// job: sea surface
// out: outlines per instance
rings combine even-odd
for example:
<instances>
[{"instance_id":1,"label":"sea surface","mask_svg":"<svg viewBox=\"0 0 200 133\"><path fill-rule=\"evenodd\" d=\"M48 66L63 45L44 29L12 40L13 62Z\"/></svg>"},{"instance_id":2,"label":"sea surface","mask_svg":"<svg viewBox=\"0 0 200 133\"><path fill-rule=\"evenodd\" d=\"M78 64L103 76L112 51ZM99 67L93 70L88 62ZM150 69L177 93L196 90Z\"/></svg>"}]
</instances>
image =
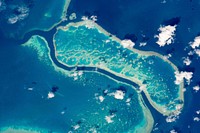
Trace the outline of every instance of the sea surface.
<instances>
[{"instance_id":1,"label":"sea surface","mask_svg":"<svg viewBox=\"0 0 200 133\"><path fill-rule=\"evenodd\" d=\"M59 0L59 3L52 1L40 1L20 0L20 3L16 0L0 0L0 103L0 133L10 127L18 129L24 129L47 133L50 132L56 132L63 133L69 131L73 131L75 126L82 124L85 129L90 126L92 131L93 126L103 132L126 132L132 125L136 125L139 119L144 116L139 110L137 119L132 120L134 112L128 112L133 108L140 110L137 101L138 94L134 91L134 87L127 84L101 74L97 72L84 72L83 75L74 78L66 75L63 71L67 71L67 73L74 74L72 69L68 70L56 61L53 49L53 35L55 34L57 26L53 27L56 24L60 26L64 26L71 22L77 22L81 21L82 16L97 16L97 23L108 32L121 39L130 39L135 42L135 48L146 51L153 51L164 55L171 54L170 60L182 71L189 71L193 72L193 78L188 86L185 82L184 107L181 113L175 122L167 122L166 117L161 114L152 107L143 93L142 94L144 101L151 113L154 119L153 133L169 133L173 130L179 133L198 133L200 130L200 121L194 121L195 116L200 118L200 114L195 113L200 109L200 92L194 92L193 87L200 84L200 60L198 56L194 54L190 58L192 62L189 66L184 65L183 60L191 49L189 42L193 41L195 37L199 35L200 31L200 0L165 0L167 1L157 0L152 1L144 0L71 0L66 15L65 4L70 1ZM45 62L39 59L36 51L22 45L30 39L34 35L39 35L45 38L51 51L50 55L56 66L61 67L63 70L58 72L49 60ZM157 39L153 37L158 33L158 28L162 25L177 23L172 18L178 18L175 39L172 44L161 47L155 43ZM104 90L115 91L123 86L127 91L127 97L129 93L134 96L133 105L127 106L124 102L108 96L102 104L97 96L103 95ZM112 125L102 129L106 124L104 117L112 114L112 113L118 113L123 122L117 124L125 129ZM54 86L60 87L53 98L48 98L48 95ZM65 21L65 14L67 19L72 13L76 13L76 19ZM9 18L19 16L15 23L8 23ZM140 48L140 42L147 42L146 46ZM91 124L85 122L87 117ZM129 124L125 125L125 121L129 121ZM85 132L83 129L78 132ZM64 21L59 23L62 19Z\"/></svg>"}]
</instances>

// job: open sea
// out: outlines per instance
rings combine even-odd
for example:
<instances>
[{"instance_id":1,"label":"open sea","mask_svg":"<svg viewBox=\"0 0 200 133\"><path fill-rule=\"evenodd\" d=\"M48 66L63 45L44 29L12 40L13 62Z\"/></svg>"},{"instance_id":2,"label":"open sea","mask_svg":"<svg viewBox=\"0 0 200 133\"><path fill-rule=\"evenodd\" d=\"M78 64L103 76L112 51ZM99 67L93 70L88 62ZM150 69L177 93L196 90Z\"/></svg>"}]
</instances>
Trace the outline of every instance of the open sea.
<instances>
[{"instance_id":1,"label":"open sea","mask_svg":"<svg viewBox=\"0 0 200 133\"><path fill-rule=\"evenodd\" d=\"M200 86L200 56L194 54L189 56L188 53L192 50L189 43L195 40L193 39L200 35L200 0L155 0L151 1L147 0L63 0L56 1L52 0L43 0L40 4L39 0L9 0L0 0L0 100L0 133L5 131L9 127L19 129L24 129L47 133L65 133L79 127L76 125L83 125L83 130L73 132L85 133L89 124L92 133L94 127L104 133L118 133L128 132L128 128L137 123L139 119L143 117L138 101L138 95L131 86L124 83L123 79L113 79L96 72L86 72L76 78L67 76L63 73L56 71L54 67L38 59L37 52L21 45L26 42L34 35L39 35L45 38L50 49L50 55L56 66L61 67L63 70L70 71L57 62L53 48L53 35L55 34L57 26L64 26L70 22L77 22L81 21L82 16L97 16L97 23L108 32L121 39L131 39L135 44L136 49L147 51L153 51L165 55L171 54L170 60L178 67L180 71L186 71L193 72L193 76L189 85L185 82L184 103L184 107L181 113L175 122L167 122L166 117L161 114L152 107L143 93L142 94L143 99L154 119L154 124L152 133L200 133L200 115L196 112L200 110L200 91L193 90L193 86ZM174 40L172 44L161 47L156 43L157 39L153 36L158 35L160 25L177 25ZM106 102L102 104L97 97L104 94L105 90L112 92L122 87L126 88L127 93L133 97L133 101L131 105L127 107L123 102L110 97L105 98ZM120 114L121 121L117 125L107 126L104 117L114 113ZM53 98L48 98L48 95L54 86L59 87ZM192 62L188 67L183 62L183 57L189 57ZM70 21L68 17L73 13L76 13L76 19ZM141 41L147 43L144 47L140 46ZM67 3L69 3L68 9L65 9ZM199 121L193 119L199 117ZM138 111L137 116L133 115ZM134 111L129 111L134 107ZM129 125L124 123L128 121ZM8 131L12 133L17 131ZM69 20L65 20L65 14L67 19ZM105 126L105 129L100 128ZM59 23L62 19L64 21ZM129 118L136 118L133 120Z\"/></svg>"}]
</instances>

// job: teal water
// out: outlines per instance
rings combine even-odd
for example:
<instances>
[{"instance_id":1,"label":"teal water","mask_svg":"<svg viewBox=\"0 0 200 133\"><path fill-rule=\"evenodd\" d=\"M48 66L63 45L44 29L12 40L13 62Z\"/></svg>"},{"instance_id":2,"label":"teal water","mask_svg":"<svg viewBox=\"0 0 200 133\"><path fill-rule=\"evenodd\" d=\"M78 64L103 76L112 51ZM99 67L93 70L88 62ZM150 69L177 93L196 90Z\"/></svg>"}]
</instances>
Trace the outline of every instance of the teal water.
<instances>
[{"instance_id":1,"label":"teal water","mask_svg":"<svg viewBox=\"0 0 200 133\"><path fill-rule=\"evenodd\" d=\"M146 88L148 95L150 95L150 101L156 104L157 108L161 108L161 112L165 110L170 111L176 110L176 106L182 103L180 95L180 86L174 84L175 79L174 75L175 69L168 63L166 61L155 55L151 55L151 53L143 52L139 53L123 48L120 43L114 40L110 37L100 32L96 27L88 29L85 25L87 25L87 22L83 22L83 23L76 26L70 26L69 24L66 30L58 29L58 31L55 35L55 43L56 53L59 61L69 66L91 66L113 71L117 74L120 74L134 82L147 85ZM135 79L140 81L134 81Z\"/></svg>"},{"instance_id":2,"label":"teal water","mask_svg":"<svg viewBox=\"0 0 200 133\"><path fill-rule=\"evenodd\" d=\"M46 42L41 38L37 36L33 36L27 45L19 45L21 46L11 45L5 46L1 49L1 68L0 73L1 79L0 84L3 91L0 93L2 109L0 111L0 132L2 127L10 127L8 126L19 128L25 127L32 128L32 130L36 129L42 132L46 132L50 131L55 132L64 132L73 131L76 124L81 125L75 132L85 132L91 130L95 130L101 132L119 132L134 131L136 126L144 126L145 121L144 112L141 108L142 104L138 102L138 95L132 87L117 82L105 76L93 72L84 72L82 76L79 76L77 80L72 77L68 77L64 71L62 70L55 69L48 55L48 50L46 46ZM123 100L119 100L110 95L120 88L126 92ZM59 86L59 89L54 98L48 99L47 96L53 85ZM108 124L105 119L106 116L110 116L114 114L113 123ZM103 96L105 98L103 102L100 103L99 96ZM2 75L6 71L11 71L6 75ZM130 101L128 106L126 101L129 97ZM28 89L32 87L32 91ZM104 91L107 90L107 95ZM9 50L10 52L5 52Z\"/></svg>"}]
</instances>

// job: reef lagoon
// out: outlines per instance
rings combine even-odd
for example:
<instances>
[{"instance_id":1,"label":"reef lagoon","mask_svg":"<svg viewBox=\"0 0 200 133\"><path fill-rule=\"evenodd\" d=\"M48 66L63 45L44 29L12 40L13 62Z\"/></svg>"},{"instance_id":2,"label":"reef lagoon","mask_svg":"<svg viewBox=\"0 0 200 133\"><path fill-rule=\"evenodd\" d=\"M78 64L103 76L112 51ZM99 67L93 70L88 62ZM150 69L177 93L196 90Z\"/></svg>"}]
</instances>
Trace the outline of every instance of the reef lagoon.
<instances>
[{"instance_id":1,"label":"reef lagoon","mask_svg":"<svg viewBox=\"0 0 200 133\"><path fill-rule=\"evenodd\" d=\"M167 0L161 1L153 1L150 3L146 0L137 1L93 0L71 0L49 1L27 0L0 0L0 86L1 90L0 97L0 133L7 133L100 133L198 133L200 128L199 124L200 120L200 106L198 98L199 97L200 83L199 77L200 71L199 67L200 46L199 17L200 3L198 0L186 1Z\"/></svg>"},{"instance_id":2,"label":"reef lagoon","mask_svg":"<svg viewBox=\"0 0 200 133\"><path fill-rule=\"evenodd\" d=\"M72 24L65 27L59 27L57 32L54 37L55 50L55 54L59 62L60 62L69 66L77 67L82 66L100 68L121 77L132 80L132 81L139 85L138 91L144 91L152 105L159 111L164 114L168 114L173 113L174 110L178 110L176 106L182 106L183 100L183 84L177 85L174 83L175 77L171 77L177 69L173 64L160 55L156 53L152 52L145 52L133 49L130 42L126 40L122 41L118 39L113 37L99 26L91 21L83 21L83 22ZM158 65L161 69L157 70Z\"/></svg>"}]
</instances>

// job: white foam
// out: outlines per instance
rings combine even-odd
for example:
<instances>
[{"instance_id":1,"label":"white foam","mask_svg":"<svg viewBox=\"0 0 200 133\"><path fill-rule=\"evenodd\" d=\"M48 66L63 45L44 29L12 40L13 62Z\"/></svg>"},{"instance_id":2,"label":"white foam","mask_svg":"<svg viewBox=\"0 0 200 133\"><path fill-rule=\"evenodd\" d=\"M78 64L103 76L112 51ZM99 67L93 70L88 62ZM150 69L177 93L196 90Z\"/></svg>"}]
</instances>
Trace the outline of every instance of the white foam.
<instances>
[{"instance_id":1,"label":"white foam","mask_svg":"<svg viewBox=\"0 0 200 133\"><path fill-rule=\"evenodd\" d=\"M161 27L157 30L160 32L159 35L155 35L154 37L159 39L158 40L156 43L161 47L166 45L167 43L167 45L171 44L174 40L174 38L173 38L175 35L176 25L173 26L170 25L166 26L159 26Z\"/></svg>"}]
</instances>

